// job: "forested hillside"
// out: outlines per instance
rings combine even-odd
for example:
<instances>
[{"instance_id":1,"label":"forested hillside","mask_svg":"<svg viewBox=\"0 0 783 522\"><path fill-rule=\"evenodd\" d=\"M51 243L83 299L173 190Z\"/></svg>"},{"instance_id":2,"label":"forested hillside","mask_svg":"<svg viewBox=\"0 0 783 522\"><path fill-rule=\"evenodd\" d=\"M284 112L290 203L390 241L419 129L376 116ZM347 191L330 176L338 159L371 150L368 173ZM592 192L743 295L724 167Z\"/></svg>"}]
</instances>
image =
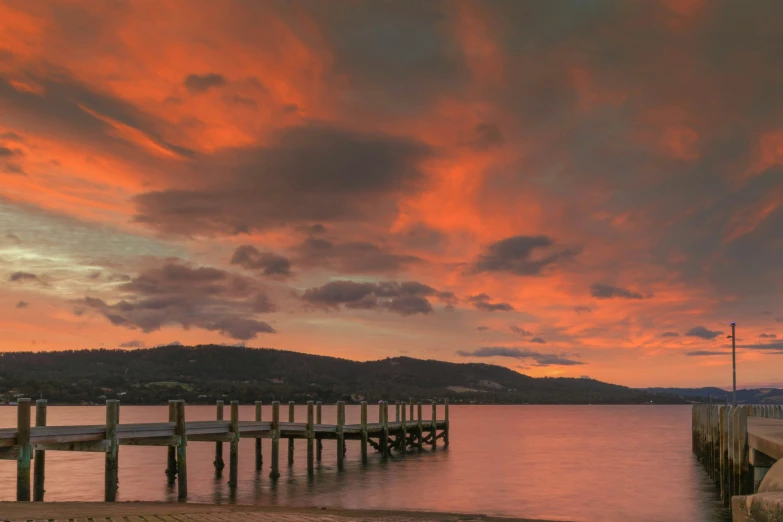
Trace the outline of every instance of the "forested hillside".
<instances>
[{"instance_id":1,"label":"forested hillside","mask_svg":"<svg viewBox=\"0 0 783 522\"><path fill-rule=\"evenodd\" d=\"M107 398L118 398L127 404L158 404L174 398L182 398L192 403L207 403L219 399L250 401L292 400L355 401L424 399L448 397L452 402L505 403L605 403L682 402L676 397L664 394L654 394L588 379L560 378L532 378L503 367L485 364L461 364L404 357L364 362L278 350L208 345L194 347L172 346L133 350L92 350L49 352L15 352L0 354L0 398L12 402L17 396L44 397L55 403L97 403Z\"/></svg>"}]
</instances>

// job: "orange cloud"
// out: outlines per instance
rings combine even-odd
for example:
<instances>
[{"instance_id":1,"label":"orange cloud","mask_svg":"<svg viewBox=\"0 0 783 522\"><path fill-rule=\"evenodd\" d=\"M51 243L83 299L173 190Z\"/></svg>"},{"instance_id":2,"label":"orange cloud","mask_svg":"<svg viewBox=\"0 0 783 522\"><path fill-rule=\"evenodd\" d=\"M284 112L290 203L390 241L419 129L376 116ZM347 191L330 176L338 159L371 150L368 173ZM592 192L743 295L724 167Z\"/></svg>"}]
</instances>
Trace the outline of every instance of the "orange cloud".
<instances>
[{"instance_id":1,"label":"orange cloud","mask_svg":"<svg viewBox=\"0 0 783 522\"><path fill-rule=\"evenodd\" d=\"M705 357L695 362L685 351L716 351L713 341L681 335L698 325L716 332L730 315L751 332L765 332L778 324L772 311L779 298L779 245L770 232L781 228L782 182L776 169L783 163L783 135L777 128L781 101L768 87L780 83L774 44L780 36L780 6L754 6L737 26L730 6L690 0L569 9L559 2L503 2L409 3L362 2L285 4L172 0L153 10L137 3L23 2L0 4L0 172L4 188L0 218L0 277L10 285L13 272L36 273L47 285L13 285L0 335L12 349L65 349L142 340L147 346L170 342L231 342L247 322L220 330L216 309L245 306L241 320L258 320L235 293L209 309L193 310L200 327L183 330L185 306L170 306L177 317L158 316L160 329L143 334L144 310L125 311L125 324L109 312L127 297L122 284L174 262L244 277L267 290L279 309L267 319L277 332L258 344L364 359L400 354L456 360L482 346L516 346L534 336L547 342L534 345L540 357L579 352L590 376L632 385L721 383L725 367ZM373 285L375 302L348 299L337 309L308 309L303 292L337 280ZM234 251L248 244L261 257L289 267L278 279L249 263L230 264ZM757 351L747 360L755 379L771 381L774 355ZM418 293L395 305L383 293L402 281L420 284ZM102 314L73 314L73 300L102 299ZM533 375L580 375L583 368L526 368ZM716 40L713 35L730 29L735 38ZM512 325L534 334L521 338ZM476 269L489 256L491 269Z\"/></svg>"}]
</instances>

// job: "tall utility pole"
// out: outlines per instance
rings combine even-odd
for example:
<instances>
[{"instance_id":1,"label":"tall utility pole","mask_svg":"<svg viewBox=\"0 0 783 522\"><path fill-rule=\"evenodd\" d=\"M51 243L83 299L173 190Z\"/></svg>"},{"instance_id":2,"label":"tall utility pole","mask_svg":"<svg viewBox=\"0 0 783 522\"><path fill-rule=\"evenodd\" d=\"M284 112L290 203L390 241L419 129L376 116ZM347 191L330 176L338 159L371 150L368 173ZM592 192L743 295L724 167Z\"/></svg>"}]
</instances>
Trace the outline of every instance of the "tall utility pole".
<instances>
[{"instance_id":1,"label":"tall utility pole","mask_svg":"<svg viewBox=\"0 0 783 522\"><path fill-rule=\"evenodd\" d=\"M732 335L728 336L732 339L732 356L733 378L733 388L732 405L736 406L736 339L735 330L736 324L735 322L731 322Z\"/></svg>"}]
</instances>

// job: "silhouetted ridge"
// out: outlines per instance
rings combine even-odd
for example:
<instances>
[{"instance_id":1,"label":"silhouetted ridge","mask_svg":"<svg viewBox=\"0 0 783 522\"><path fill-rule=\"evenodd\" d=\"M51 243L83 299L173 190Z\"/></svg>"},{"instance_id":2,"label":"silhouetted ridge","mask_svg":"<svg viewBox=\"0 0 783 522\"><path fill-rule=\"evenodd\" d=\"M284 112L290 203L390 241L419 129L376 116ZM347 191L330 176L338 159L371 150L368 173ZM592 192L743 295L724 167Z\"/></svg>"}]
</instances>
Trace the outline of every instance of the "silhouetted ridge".
<instances>
[{"instance_id":1,"label":"silhouetted ridge","mask_svg":"<svg viewBox=\"0 0 783 522\"><path fill-rule=\"evenodd\" d=\"M265 348L250 348L215 345L201 345L193 347L174 346L129 350L90 350L47 352L13 352L0 354L0 392L5 400L12 401L18 395L46 398L55 403L97 403L106 398L118 398L127 404L158 404L174 398L183 398L192 403L209 403L222 398L244 401L297 400L352 401L405 400L412 396L418 400L449 397L452 402L507 403L613 403L676 402L672 395L658 395L584 378L533 378L503 367L478 363L456 363L401 357L365 362Z\"/></svg>"}]
</instances>

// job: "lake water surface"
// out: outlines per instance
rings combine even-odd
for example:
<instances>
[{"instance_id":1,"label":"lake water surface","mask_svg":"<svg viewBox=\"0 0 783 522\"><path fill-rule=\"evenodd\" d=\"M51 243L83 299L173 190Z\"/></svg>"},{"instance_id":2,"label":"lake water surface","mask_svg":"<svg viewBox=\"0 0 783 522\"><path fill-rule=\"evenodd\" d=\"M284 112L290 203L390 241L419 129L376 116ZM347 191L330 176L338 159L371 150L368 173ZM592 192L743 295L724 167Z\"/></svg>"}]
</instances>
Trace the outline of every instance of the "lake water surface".
<instances>
[{"instance_id":1,"label":"lake water surface","mask_svg":"<svg viewBox=\"0 0 783 522\"><path fill-rule=\"evenodd\" d=\"M227 485L228 468L221 479L215 479L213 468L214 443L192 442L188 445L189 500L195 502L453 511L559 520L592 521L714 522L731 520L712 485L691 453L690 406L650 406L450 406L451 444L447 450L416 452L386 462L373 453L367 466L360 464L358 441L349 441L344 473L335 470L335 441L324 441L323 459L312 480L306 474L305 441L297 441L295 465L287 468L287 441L280 441L281 478L275 483L268 478L270 441L263 440L264 470L255 473L253 439L241 439L239 458L239 486L233 495ZM46 500L103 501L103 455L91 453L48 452L46 458ZM121 446L119 500L176 501L176 489L166 485L166 448ZM48 425L104 424L104 407L49 407ZM166 421L166 406L121 406L121 423ZM15 461L0 461L0 500L15 500ZM215 406L187 406L188 420L214 420ZM0 427L15 427L16 407L0 407ZM346 406L347 423L359 423L359 406ZM335 423L336 408L324 405L323 423ZM241 406L240 420L253 420L254 406ZM296 406L296 421L306 421L305 406ZM377 420L377 407L370 407L370 422ZM264 420L271 419L271 407L264 406ZM287 408L281 407L281 417L287 418ZM224 444L225 459L228 464L228 444Z\"/></svg>"}]
</instances>

